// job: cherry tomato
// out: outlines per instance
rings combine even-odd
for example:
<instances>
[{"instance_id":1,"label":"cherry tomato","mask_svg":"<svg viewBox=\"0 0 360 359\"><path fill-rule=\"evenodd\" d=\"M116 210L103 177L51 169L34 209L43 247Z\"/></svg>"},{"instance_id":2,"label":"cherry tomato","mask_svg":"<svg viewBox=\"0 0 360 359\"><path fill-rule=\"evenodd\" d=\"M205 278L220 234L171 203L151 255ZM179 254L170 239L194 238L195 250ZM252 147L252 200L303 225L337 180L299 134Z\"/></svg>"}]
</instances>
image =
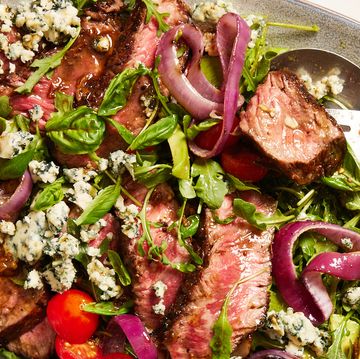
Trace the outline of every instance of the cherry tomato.
<instances>
[{"instance_id":1,"label":"cherry tomato","mask_svg":"<svg viewBox=\"0 0 360 359\"><path fill-rule=\"evenodd\" d=\"M102 356L102 359L133 359L133 357L127 354L119 353L113 353L109 354Z\"/></svg>"},{"instance_id":2,"label":"cherry tomato","mask_svg":"<svg viewBox=\"0 0 360 359\"><path fill-rule=\"evenodd\" d=\"M90 340L84 343L80 344L71 344L63 339L57 335L55 342L55 349L57 354L60 359L102 359L101 350L97 342L93 340Z\"/></svg>"},{"instance_id":3,"label":"cherry tomato","mask_svg":"<svg viewBox=\"0 0 360 359\"><path fill-rule=\"evenodd\" d=\"M267 169L259 164L260 156L252 150L241 147L237 149L233 147L234 148L224 151L221 155L221 164L224 170L230 174L238 178L243 181L248 181L255 182L259 181L264 178L268 171Z\"/></svg>"},{"instance_id":4,"label":"cherry tomato","mask_svg":"<svg viewBox=\"0 0 360 359\"><path fill-rule=\"evenodd\" d=\"M221 133L221 130L222 124L220 123L203 132L201 132L197 135L195 139L195 143L201 148L205 149L210 150L213 148ZM225 149L230 147L234 145L238 140L239 136L233 135L231 134L228 139L225 145ZM235 130L239 123L239 118L235 117L234 123L231 132L235 131Z\"/></svg>"},{"instance_id":5,"label":"cherry tomato","mask_svg":"<svg viewBox=\"0 0 360 359\"><path fill-rule=\"evenodd\" d=\"M94 300L85 292L75 289L70 289L61 294L56 294L49 302L47 308L47 317L55 332L63 339L72 344L78 344L85 343L90 338L97 328L99 319L98 314L88 313L80 309L83 304L94 302Z\"/></svg>"}]
</instances>

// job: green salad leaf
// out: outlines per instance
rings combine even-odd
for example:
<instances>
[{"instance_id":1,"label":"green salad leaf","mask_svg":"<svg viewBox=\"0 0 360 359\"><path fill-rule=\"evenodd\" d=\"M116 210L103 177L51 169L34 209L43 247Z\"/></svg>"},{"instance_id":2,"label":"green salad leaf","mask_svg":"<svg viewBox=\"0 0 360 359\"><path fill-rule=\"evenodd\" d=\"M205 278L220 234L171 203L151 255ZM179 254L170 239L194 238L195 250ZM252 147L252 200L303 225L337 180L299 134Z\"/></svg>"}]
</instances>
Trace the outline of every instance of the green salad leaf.
<instances>
[{"instance_id":1,"label":"green salad leaf","mask_svg":"<svg viewBox=\"0 0 360 359\"><path fill-rule=\"evenodd\" d=\"M167 13L160 13L157 9L158 5L151 0L142 0L145 5L147 9L146 20L145 18L145 23L149 23L149 22L153 16L156 20L158 25L158 29L157 34L159 37L161 33L169 30L169 26L164 20L165 18L169 16L169 14Z\"/></svg>"},{"instance_id":2,"label":"green salad leaf","mask_svg":"<svg viewBox=\"0 0 360 359\"><path fill-rule=\"evenodd\" d=\"M131 144L133 141L135 137L132 133L131 131L130 131L124 126L111 118L105 118L105 120L111 124L117 130L119 134L122 138L127 144Z\"/></svg>"},{"instance_id":3,"label":"green salad leaf","mask_svg":"<svg viewBox=\"0 0 360 359\"><path fill-rule=\"evenodd\" d=\"M64 197L64 192L62 186L64 182L64 178L60 178L52 183L45 186L43 190L39 192L35 198L33 203L31 206L33 210L38 211L43 211L53 206L61 201Z\"/></svg>"},{"instance_id":4,"label":"green salad leaf","mask_svg":"<svg viewBox=\"0 0 360 359\"><path fill-rule=\"evenodd\" d=\"M84 304L81 309L84 311L101 315L115 316L128 313L131 309L132 308L134 303L130 300L120 306L116 306L113 302L97 302Z\"/></svg>"},{"instance_id":5,"label":"green salad leaf","mask_svg":"<svg viewBox=\"0 0 360 359\"><path fill-rule=\"evenodd\" d=\"M33 88L39 81L42 77L50 72L60 65L63 58L66 53L74 43L80 33L80 27L76 35L76 36L70 39L63 49L60 50L51 56L40 59L36 59L30 66L38 69L34 72L33 72L24 84L16 89L15 91L19 93L31 93Z\"/></svg>"},{"instance_id":6,"label":"green salad leaf","mask_svg":"<svg viewBox=\"0 0 360 359\"><path fill-rule=\"evenodd\" d=\"M192 166L191 171L191 175L193 178L197 178L194 188L198 197L204 201L211 209L215 209L220 207L223 201L225 194L227 194L228 190L227 184L224 180L224 172L220 165L216 161L212 160L196 159Z\"/></svg>"},{"instance_id":7,"label":"green salad leaf","mask_svg":"<svg viewBox=\"0 0 360 359\"><path fill-rule=\"evenodd\" d=\"M0 348L0 358L3 359L20 359L22 358L13 353L3 348Z\"/></svg>"},{"instance_id":8,"label":"green salad leaf","mask_svg":"<svg viewBox=\"0 0 360 359\"><path fill-rule=\"evenodd\" d=\"M0 117L7 118L10 113L11 113L12 109L9 102L9 97L4 95L2 96L0 96Z\"/></svg>"},{"instance_id":9,"label":"green salad leaf","mask_svg":"<svg viewBox=\"0 0 360 359\"><path fill-rule=\"evenodd\" d=\"M54 114L51 119L47 122L45 127L47 136L54 142L61 152L68 154L85 154L94 152L99 147L103 140L105 131L105 122L100 118L89 108L85 106L81 106L68 112L58 112Z\"/></svg>"},{"instance_id":10,"label":"green salad leaf","mask_svg":"<svg viewBox=\"0 0 360 359\"><path fill-rule=\"evenodd\" d=\"M108 250L108 254L109 260L116 273L117 274L121 284L124 286L127 286L131 284L131 277L120 256L118 253L112 250Z\"/></svg>"}]
</instances>

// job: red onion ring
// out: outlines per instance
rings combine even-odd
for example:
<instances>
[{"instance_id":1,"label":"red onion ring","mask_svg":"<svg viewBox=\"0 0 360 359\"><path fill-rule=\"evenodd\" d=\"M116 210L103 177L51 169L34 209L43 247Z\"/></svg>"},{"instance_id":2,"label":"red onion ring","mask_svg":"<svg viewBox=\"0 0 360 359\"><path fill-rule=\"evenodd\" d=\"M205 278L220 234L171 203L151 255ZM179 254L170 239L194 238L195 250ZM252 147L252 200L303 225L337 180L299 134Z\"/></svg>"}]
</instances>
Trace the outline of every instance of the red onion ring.
<instances>
[{"instance_id":1,"label":"red onion ring","mask_svg":"<svg viewBox=\"0 0 360 359\"><path fill-rule=\"evenodd\" d=\"M218 111L222 112L223 106L221 103L215 102L208 99L198 92L183 73L182 74L176 52L175 39L180 32L183 39L189 40L190 47L193 51L195 57L200 58L203 50L203 45L196 43L201 39L201 32L189 24L183 24L173 28L164 34L161 39L157 49L156 56L160 56L160 62L158 66L158 70L162 81L177 101L194 117L198 119L206 119L212 111ZM194 70L194 63L192 66L192 73ZM194 36L193 40L190 38ZM203 82L207 80L203 79Z\"/></svg>"},{"instance_id":2,"label":"red onion ring","mask_svg":"<svg viewBox=\"0 0 360 359\"><path fill-rule=\"evenodd\" d=\"M224 112L222 124L222 131L217 141L212 150L203 149L197 146L194 142L190 142L189 146L193 153L200 157L210 158L220 153L223 149L232 129L236 112L239 106L239 84L245 59L245 53L250 37L250 31L248 26L244 20L238 15L231 13L226 13L219 21L217 25L217 46L219 51L220 59L223 68L225 88L224 99Z\"/></svg>"},{"instance_id":3,"label":"red onion ring","mask_svg":"<svg viewBox=\"0 0 360 359\"><path fill-rule=\"evenodd\" d=\"M120 327L126 336L134 351L138 359L154 359L158 358L157 348L154 344L146 331L144 326L140 319L136 316L131 314L124 314L117 316L113 319Z\"/></svg>"},{"instance_id":4,"label":"red onion ring","mask_svg":"<svg viewBox=\"0 0 360 359\"><path fill-rule=\"evenodd\" d=\"M0 220L11 221L15 221L20 211L23 207L29 198L31 193L33 184L32 181L31 176L28 170L26 170L23 175L20 182L15 191L8 200L4 203L0 205Z\"/></svg>"},{"instance_id":5,"label":"red onion ring","mask_svg":"<svg viewBox=\"0 0 360 359\"><path fill-rule=\"evenodd\" d=\"M332 304L326 289L321 280L321 273L327 273L346 280L353 280L360 279L360 253L354 251L360 251L360 234L337 225L323 222L304 221L287 224L274 236L273 249L274 256L272 261L274 278L277 286L285 302L295 310L303 312L315 325L319 325L328 319L332 311ZM356 253L323 253L314 258L304 270L301 279L298 280L292 258L292 253L294 244L298 237L306 231L312 231L321 234L345 250ZM351 240L351 249L348 245Z\"/></svg>"},{"instance_id":6,"label":"red onion ring","mask_svg":"<svg viewBox=\"0 0 360 359\"><path fill-rule=\"evenodd\" d=\"M267 349L269 350L264 350L254 353L247 357L247 359L298 359L298 357L290 354L284 351L279 350L275 349Z\"/></svg>"}]
</instances>

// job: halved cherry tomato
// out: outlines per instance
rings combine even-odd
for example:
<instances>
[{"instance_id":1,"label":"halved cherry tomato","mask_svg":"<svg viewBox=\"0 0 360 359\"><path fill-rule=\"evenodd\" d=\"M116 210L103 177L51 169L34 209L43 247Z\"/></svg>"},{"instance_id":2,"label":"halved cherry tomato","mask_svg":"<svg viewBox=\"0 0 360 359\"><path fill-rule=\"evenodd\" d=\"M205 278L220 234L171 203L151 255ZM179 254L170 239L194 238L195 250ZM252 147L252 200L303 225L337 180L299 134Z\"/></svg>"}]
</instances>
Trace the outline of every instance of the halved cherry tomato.
<instances>
[{"instance_id":1,"label":"halved cherry tomato","mask_svg":"<svg viewBox=\"0 0 360 359\"><path fill-rule=\"evenodd\" d=\"M203 132L200 132L196 137L194 141L199 147L207 150L211 150L215 145L221 133L222 124L220 123ZM225 149L226 149L234 145L238 140L239 136L231 134L230 135L225 145ZM235 131L235 130L239 123L239 118L235 117L233 126L231 132Z\"/></svg>"},{"instance_id":2,"label":"halved cherry tomato","mask_svg":"<svg viewBox=\"0 0 360 359\"><path fill-rule=\"evenodd\" d=\"M93 334L97 328L99 320L99 316L97 314L89 313L82 311L81 306L84 304L94 302L90 295L82 291L75 289L70 289L61 294L56 294L49 302L47 308L47 317L55 332L63 339L72 344L78 344L85 343Z\"/></svg>"},{"instance_id":3,"label":"halved cherry tomato","mask_svg":"<svg viewBox=\"0 0 360 359\"><path fill-rule=\"evenodd\" d=\"M225 151L221 154L221 164L224 170L230 174L238 178L243 181L257 182L264 178L268 171L269 170L258 163L261 158L258 154L250 149L245 148L242 146L238 148L234 147L230 149Z\"/></svg>"},{"instance_id":4,"label":"halved cherry tomato","mask_svg":"<svg viewBox=\"0 0 360 359\"><path fill-rule=\"evenodd\" d=\"M81 344L71 344L66 341L57 335L55 342L55 349L57 354L60 359L102 359L101 350L97 341L91 340Z\"/></svg>"},{"instance_id":5,"label":"halved cherry tomato","mask_svg":"<svg viewBox=\"0 0 360 359\"><path fill-rule=\"evenodd\" d=\"M105 355L101 358L104 359L133 359L133 357L127 354L119 353L113 353Z\"/></svg>"}]
</instances>

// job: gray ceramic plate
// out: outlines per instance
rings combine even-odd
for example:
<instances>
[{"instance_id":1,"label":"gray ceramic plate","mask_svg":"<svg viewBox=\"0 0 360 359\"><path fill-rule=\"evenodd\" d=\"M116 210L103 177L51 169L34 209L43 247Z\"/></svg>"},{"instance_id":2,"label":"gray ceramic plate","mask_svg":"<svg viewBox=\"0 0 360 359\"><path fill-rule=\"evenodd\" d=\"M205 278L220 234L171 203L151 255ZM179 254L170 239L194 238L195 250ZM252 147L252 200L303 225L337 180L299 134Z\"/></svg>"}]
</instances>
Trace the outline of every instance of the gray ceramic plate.
<instances>
[{"instance_id":1,"label":"gray ceramic plate","mask_svg":"<svg viewBox=\"0 0 360 359\"><path fill-rule=\"evenodd\" d=\"M321 28L318 33L311 33L286 29L276 28L272 28L269 32L269 40L272 45L291 48L318 48L332 51L341 55L360 66L360 23L349 19L338 14L299 0L228 0L241 15L253 14L260 15L267 15L270 21L287 22L297 24L311 25L316 24ZM188 0L189 4L199 3L207 0Z\"/></svg>"}]
</instances>

